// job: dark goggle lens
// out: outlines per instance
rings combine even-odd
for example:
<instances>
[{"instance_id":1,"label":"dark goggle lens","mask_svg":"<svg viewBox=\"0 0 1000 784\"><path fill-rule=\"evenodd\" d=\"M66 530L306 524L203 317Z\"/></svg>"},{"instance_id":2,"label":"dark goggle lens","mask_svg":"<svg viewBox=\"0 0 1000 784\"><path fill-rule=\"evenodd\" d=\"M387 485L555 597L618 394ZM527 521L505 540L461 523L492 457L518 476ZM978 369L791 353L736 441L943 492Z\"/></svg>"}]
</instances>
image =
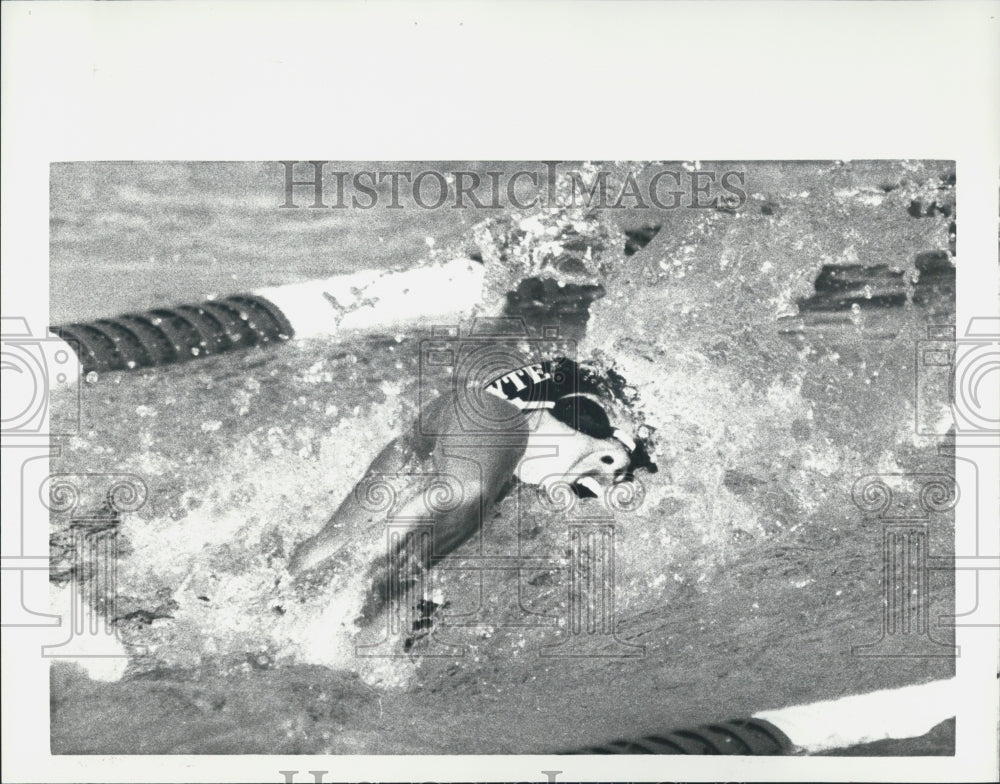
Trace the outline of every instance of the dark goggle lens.
<instances>
[{"instance_id":1,"label":"dark goggle lens","mask_svg":"<svg viewBox=\"0 0 1000 784\"><path fill-rule=\"evenodd\" d=\"M607 414L603 407L588 398L580 396L569 396L556 401L550 412L552 416L564 424L594 438L601 439L610 438L614 432Z\"/></svg>"}]
</instances>

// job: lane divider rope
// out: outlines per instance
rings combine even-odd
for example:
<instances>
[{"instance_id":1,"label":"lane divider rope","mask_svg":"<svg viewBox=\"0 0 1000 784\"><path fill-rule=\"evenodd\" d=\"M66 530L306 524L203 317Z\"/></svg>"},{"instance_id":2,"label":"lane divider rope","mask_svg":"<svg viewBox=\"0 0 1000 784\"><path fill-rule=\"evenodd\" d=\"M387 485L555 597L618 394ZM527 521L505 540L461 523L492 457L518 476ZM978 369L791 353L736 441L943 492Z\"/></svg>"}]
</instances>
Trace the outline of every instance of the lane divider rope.
<instances>
[{"instance_id":1,"label":"lane divider rope","mask_svg":"<svg viewBox=\"0 0 1000 784\"><path fill-rule=\"evenodd\" d=\"M816 753L883 740L918 737L926 734L937 725L956 715L956 684L953 678L813 703L758 712L748 719L734 720L632 739L615 741L565 753L576 754L690 754L779 755L795 753Z\"/></svg>"},{"instance_id":2,"label":"lane divider rope","mask_svg":"<svg viewBox=\"0 0 1000 784\"><path fill-rule=\"evenodd\" d=\"M482 300L484 275L483 263L467 259L455 259L445 264L424 266L404 271L368 271L274 287L188 304L51 327L50 332L66 341L78 357L82 374L137 369L164 365L301 338L394 332L453 321L472 311Z\"/></svg>"}]
</instances>

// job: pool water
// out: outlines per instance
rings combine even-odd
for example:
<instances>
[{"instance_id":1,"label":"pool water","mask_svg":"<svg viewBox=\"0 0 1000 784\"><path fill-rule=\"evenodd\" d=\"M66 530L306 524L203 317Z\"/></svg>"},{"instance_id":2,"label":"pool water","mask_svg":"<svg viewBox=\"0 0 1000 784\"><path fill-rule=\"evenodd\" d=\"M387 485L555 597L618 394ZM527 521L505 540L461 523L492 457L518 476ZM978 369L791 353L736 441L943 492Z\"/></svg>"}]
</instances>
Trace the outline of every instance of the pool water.
<instances>
[{"instance_id":1,"label":"pool water","mask_svg":"<svg viewBox=\"0 0 1000 784\"><path fill-rule=\"evenodd\" d=\"M295 544L319 530L377 452L414 420L422 396L451 384L447 369L421 365L422 333L340 340L305 340L142 371L103 374L80 384L81 425L52 463L53 472L138 474L148 485L148 501L120 521L116 617L120 637L134 653L121 680L103 684L61 665L53 670L52 750L69 753L543 753L749 714L755 711L947 676L953 660L858 658L849 649L879 638L881 626L881 532L852 504L851 487L866 474L954 473L937 448L947 437L916 435L915 418L940 415L944 400L914 401L915 347L932 325L954 323L954 293L946 275L920 277L919 253L950 254L954 216L953 168L936 162L726 164L746 171L748 201L741 209L628 210L588 217L607 228L599 288L554 299L534 282L508 303L539 339L545 326L563 327L543 350L571 354L621 378L617 414L626 428L647 438L658 471L638 471L639 492L620 509L608 509L598 498L554 511L529 488L515 486L485 520L482 531L437 567L425 602L402 630L355 626L363 564L383 547L381 536L345 531L346 552L336 567L310 580L292 581L285 567ZM335 212L279 211L281 168L267 164L66 164L52 168L52 321L62 323L370 267L403 267L471 244L483 217L472 210ZM568 589L574 558L590 557L579 526L612 534L614 633L592 636L577 657ZM930 551L940 556L953 551L953 520L944 512L931 520ZM931 618L953 608L951 576L937 571L930 584ZM523 241L536 223L509 208L487 217ZM53 554L65 563L65 520L53 517ZM587 599L610 612L607 598L592 584ZM626 230L647 244L624 253ZM485 562L518 559L517 568L482 568ZM859 283L836 270L861 270Z\"/></svg>"}]
</instances>

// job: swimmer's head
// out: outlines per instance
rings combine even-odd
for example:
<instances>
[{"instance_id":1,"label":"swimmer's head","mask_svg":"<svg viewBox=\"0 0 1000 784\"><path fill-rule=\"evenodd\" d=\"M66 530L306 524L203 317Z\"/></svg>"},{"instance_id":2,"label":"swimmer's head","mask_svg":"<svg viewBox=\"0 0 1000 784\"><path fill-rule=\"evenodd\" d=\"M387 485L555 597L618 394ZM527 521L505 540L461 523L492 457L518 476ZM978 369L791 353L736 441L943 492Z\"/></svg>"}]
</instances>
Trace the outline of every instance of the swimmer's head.
<instances>
[{"instance_id":1,"label":"swimmer's head","mask_svg":"<svg viewBox=\"0 0 1000 784\"><path fill-rule=\"evenodd\" d=\"M629 452L621 442L611 437L596 437L569 426L554 416L547 409L528 413L533 420L523 458L517 468L517 477L525 483L544 486L558 482L567 482L582 496L599 495L602 487L623 480L627 473L630 461Z\"/></svg>"},{"instance_id":2,"label":"swimmer's head","mask_svg":"<svg viewBox=\"0 0 1000 784\"><path fill-rule=\"evenodd\" d=\"M488 391L509 401L523 410L531 420L528 449L518 472L519 479L534 484L541 484L545 477L577 477L572 486L580 496L597 495L601 485L630 479L638 468L656 471L644 443L612 423L607 410L612 407L607 385L599 375L568 359L562 358L524 367L494 379L487 387Z\"/></svg>"}]
</instances>

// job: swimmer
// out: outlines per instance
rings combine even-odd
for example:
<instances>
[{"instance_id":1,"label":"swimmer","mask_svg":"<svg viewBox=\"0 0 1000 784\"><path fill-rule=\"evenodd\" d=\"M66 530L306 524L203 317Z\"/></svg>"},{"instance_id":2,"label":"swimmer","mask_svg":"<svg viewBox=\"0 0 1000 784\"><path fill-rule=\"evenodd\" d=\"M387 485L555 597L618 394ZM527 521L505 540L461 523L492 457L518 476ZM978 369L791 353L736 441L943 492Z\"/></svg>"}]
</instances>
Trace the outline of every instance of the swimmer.
<instances>
[{"instance_id":1,"label":"swimmer","mask_svg":"<svg viewBox=\"0 0 1000 784\"><path fill-rule=\"evenodd\" d=\"M458 505L434 514L432 561L446 556L479 530L482 520L510 487L512 479L549 489L556 483L568 483L579 497L599 496L606 485L629 480L637 468L655 469L642 444L611 424L593 377L570 359L561 358L518 368L492 380L476 395L444 395L427 404L411 429L387 445L368 467L364 476L319 533L302 543L293 554L288 571L297 575L326 563L345 546L344 530L370 529L385 522L386 517L362 505L364 491L379 474L449 477L458 484ZM385 607L391 577L388 573L389 556L383 555L369 566L370 588L361 617L371 620ZM433 566L412 552L396 553L403 572L394 576L404 590L414 582L414 575ZM418 483L407 495L396 517L426 517L422 487ZM469 404L475 406L475 427L470 428L467 413Z\"/></svg>"}]
</instances>

